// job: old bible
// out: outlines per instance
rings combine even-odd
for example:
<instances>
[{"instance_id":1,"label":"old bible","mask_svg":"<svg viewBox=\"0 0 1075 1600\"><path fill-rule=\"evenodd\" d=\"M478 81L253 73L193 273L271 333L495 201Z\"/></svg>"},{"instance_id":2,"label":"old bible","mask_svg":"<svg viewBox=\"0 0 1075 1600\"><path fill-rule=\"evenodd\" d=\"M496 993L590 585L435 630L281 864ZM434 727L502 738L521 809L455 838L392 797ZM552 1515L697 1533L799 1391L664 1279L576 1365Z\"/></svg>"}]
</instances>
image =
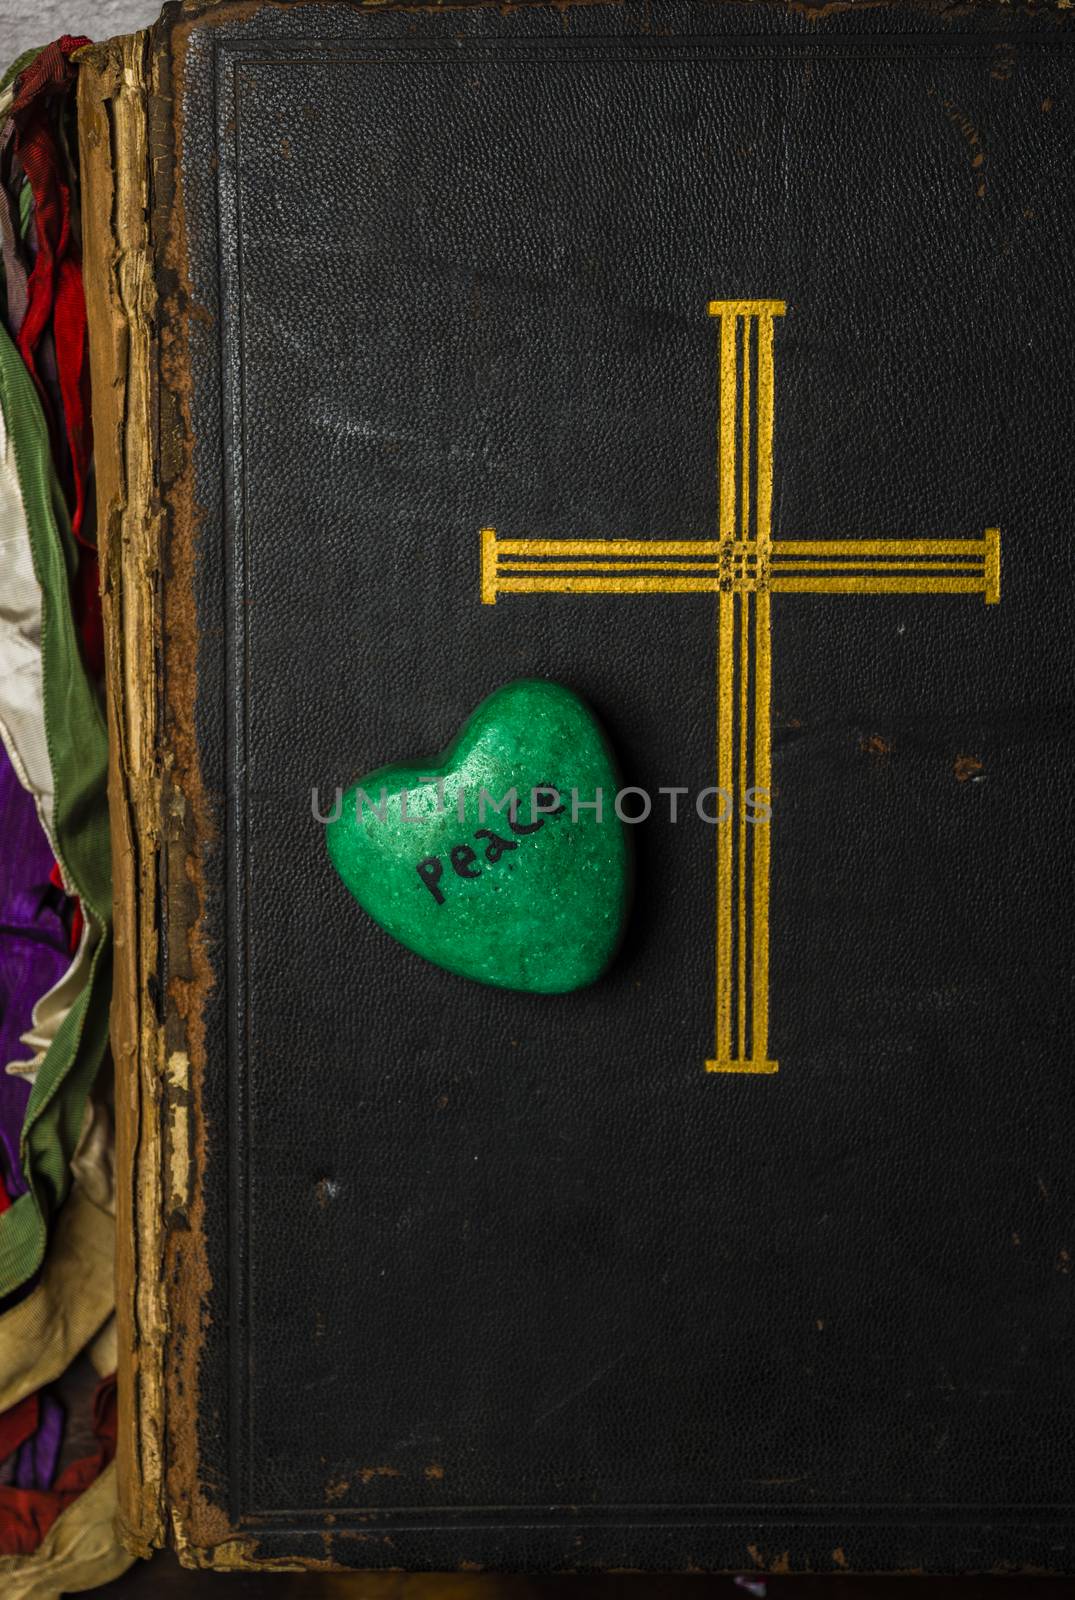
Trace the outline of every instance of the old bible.
<instances>
[{"instance_id":1,"label":"old bible","mask_svg":"<svg viewBox=\"0 0 1075 1600\"><path fill-rule=\"evenodd\" d=\"M149 31L82 54L79 121L109 696L117 973L112 1016L118 1126L121 1518L135 1549L172 1539L191 1563L447 1569L1071 1570L1073 1523L1072 703L1075 34L1063 9L693 3L369 5L184 0ZM599 798L558 768L559 811L479 836L462 800L434 845L402 842L400 904L437 938L366 914L335 871L325 821L356 779L442 752L487 696L520 681L510 738L525 742L542 683L560 685L606 729L619 787L602 802L633 854L632 906L612 964L567 960L599 901L569 845L528 906L567 953L548 973L528 932L513 986L495 874L524 873L583 816L601 860ZM482 921L482 978L466 977L473 916Z\"/></svg>"}]
</instances>

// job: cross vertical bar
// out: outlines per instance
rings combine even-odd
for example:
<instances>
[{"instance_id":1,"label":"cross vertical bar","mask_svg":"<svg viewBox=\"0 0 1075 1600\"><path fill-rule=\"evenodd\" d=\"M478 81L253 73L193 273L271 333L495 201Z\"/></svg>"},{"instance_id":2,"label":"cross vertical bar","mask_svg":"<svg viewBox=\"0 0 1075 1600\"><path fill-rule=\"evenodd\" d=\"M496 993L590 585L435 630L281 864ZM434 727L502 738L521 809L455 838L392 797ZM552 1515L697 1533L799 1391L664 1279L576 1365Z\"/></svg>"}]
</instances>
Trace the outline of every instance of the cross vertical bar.
<instances>
[{"instance_id":1,"label":"cross vertical bar","mask_svg":"<svg viewBox=\"0 0 1075 1600\"><path fill-rule=\"evenodd\" d=\"M736 937L737 949L736 976L737 1002L736 1059L746 1059L749 1054L749 993L747 960L752 930L749 915L748 855L749 851L748 824L742 799L749 785L749 759L750 717L749 699L751 652L750 628L753 596L746 591L736 596L739 615L739 645L736 677L738 681L738 779L734 792L738 800L732 820L735 831L735 844L737 919Z\"/></svg>"},{"instance_id":2,"label":"cross vertical bar","mask_svg":"<svg viewBox=\"0 0 1075 1600\"><path fill-rule=\"evenodd\" d=\"M768 908L770 859L768 823L751 821L756 812L747 802L748 792L768 800L771 777L770 704L771 671L769 581L771 533L773 406L773 319L785 310L780 302L711 302L709 312L720 319L718 466L719 532L720 537L717 663L717 784L734 801L731 815L718 827L716 903L716 1033L714 1058L705 1064L713 1072L772 1073L778 1065L768 1059Z\"/></svg>"},{"instance_id":3,"label":"cross vertical bar","mask_svg":"<svg viewBox=\"0 0 1075 1600\"><path fill-rule=\"evenodd\" d=\"M738 905L737 938L737 1012L736 1059L746 1059L750 1052L748 953L752 940L752 927L749 915L748 855L749 851L748 827L743 799L749 785L749 755L750 733L749 698L752 654L750 634L754 598L750 592L743 591L736 595L739 613L738 712L739 780L735 791L739 800L734 823L736 830L736 890ZM750 375L753 316L745 315L737 320L741 330L740 392L738 402L741 413L739 543L745 546L751 538Z\"/></svg>"},{"instance_id":4,"label":"cross vertical bar","mask_svg":"<svg viewBox=\"0 0 1075 1600\"><path fill-rule=\"evenodd\" d=\"M729 1059L732 1053L732 909L733 832L729 817L718 826L716 889L716 1044L718 1059ZM732 733L734 719L735 593L721 590L718 601L717 722L717 784L724 795L731 794L733 789L733 756Z\"/></svg>"},{"instance_id":5,"label":"cross vertical bar","mask_svg":"<svg viewBox=\"0 0 1075 1600\"><path fill-rule=\"evenodd\" d=\"M721 317L718 406L719 441L717 467L722 574L736 531L737 478L736 417L737 316L728 315ZM716 888L716 1046L718 1057L730 1057L732 1053L733 953L733 832L727 821L718 828ZM717 722L717 783L722 792L729 795L733 789L733 732L735 701L735 625L736 597L730 586L721 588L718 601Z\"/></svg>"},{"instance_id":6,"label":"cross vertical bar","mask_svg":"<svg viewBox=\"0 0 1075 1600\"><path fill-rule=\"evenodd\" d=\"M755 596L755 688L754 697L755 731L754 765L755 787L768 801L771 797L771 621L768 571L772 538L771 519L773 462L774 390L773 315L759 315L757 371L757 494L755 536L758 548L758 586ZM769 919L771 827L766 823L753 827L753 963L752 984L753 1012L752 1053L759 1062L768 1060Z\"/></svg>"},{"instance_id":7,"label":"cross vertical bar","mask_svg":"<svg viewBox=\"0 0 1075 1600\"><path fill-rule=\"evenodd\" d=\"M718 404L719 440L717 468L719 499L719 536L722 541L734 541L736 528L737 457L735 428L737 404L737 342L736 338L737 318L733 315L721 316Z\"/></svg>"}]
</instances>

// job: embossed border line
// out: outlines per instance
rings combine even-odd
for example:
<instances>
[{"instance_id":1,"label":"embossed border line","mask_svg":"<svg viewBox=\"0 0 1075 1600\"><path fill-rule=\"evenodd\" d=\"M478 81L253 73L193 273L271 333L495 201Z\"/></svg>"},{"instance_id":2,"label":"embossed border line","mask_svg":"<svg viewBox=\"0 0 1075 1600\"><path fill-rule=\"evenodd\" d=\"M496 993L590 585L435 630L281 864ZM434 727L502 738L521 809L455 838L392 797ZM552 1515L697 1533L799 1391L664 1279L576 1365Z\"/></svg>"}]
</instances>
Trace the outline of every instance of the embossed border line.
<instances>
[{"instance_id":1,"label":"embossed border line","mask_svg":"<svg viewBox=\"0 0 1075 1600\"><path fill-rule=\"evenodd\" d=\"M221 153L216 192L219 238L235 237L234 260L217 251L217 298L236 306L235 327L221 328L223 530L226 574L225 683L248 682L249 646L245 586L250 534L247 521L241 170L241 115L235 75L244 67L308 66L509 65L521 61L560 66L619 66L625 56L648 69L683 63L784 62L790 54L839 64L992 59L999 34L978 34L834 35L830 36L717 34L694 38L619 35L573 39L407 40L281 39L256 45L216 38L212 44L218 147ZM463 1508L345 1507L250 1511L253 1428L248 1340L249 1128L247 1089L251 1023L246 989L250 947L246 767L249 732L247 696L240 692L227 755L228 811L226 916L228 1079L228 1185L232 1200L227 1255L229 1276L228 1451L235 1522L268 1531L322 1529L329 1508L337 1526L359 1523L365 1532L526 1527L572 1530L592 1527L819 1526L829 1523L882 1528L950 1518L969 1525L1070 1521L1075 1505L851 1505L727 1502L693 1506L619 1505L581 1509L520 1505ZM1019 50L1055 54L1075 48L1075 40L1020 39Z\"/></svg>"}]
</instances>

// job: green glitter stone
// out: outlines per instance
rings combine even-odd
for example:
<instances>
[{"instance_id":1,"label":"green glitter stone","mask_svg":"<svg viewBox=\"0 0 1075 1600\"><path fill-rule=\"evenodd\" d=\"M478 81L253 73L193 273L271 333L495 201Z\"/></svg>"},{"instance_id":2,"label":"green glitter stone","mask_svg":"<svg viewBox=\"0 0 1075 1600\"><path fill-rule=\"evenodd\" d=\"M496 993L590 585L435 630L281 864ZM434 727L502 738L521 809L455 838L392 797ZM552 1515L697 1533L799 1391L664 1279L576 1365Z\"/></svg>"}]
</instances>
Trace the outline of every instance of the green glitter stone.
<instances>
[{"instance_id":1,"label":"green glitter stone","mask_svg":"<svg viewBox=\"0 0 1075 1600\"><path fill-rule=\"evenodd\" d=\"M630 856L626 832L613 807L619 781L613 755L597 720L583 701L566 686L542 680L520 680L504 686L481 702L452 743L438 756L380 768L354 783L325 831L329 856L349 892L379 925L411 950L453 973L490 985L541 993L566 993L594 982L610 964L624 928L630 893ZM514 788L519 799L513 820L503 798ZM602 818L590 807L602 790Z\"/></svg>"}]
</instances>

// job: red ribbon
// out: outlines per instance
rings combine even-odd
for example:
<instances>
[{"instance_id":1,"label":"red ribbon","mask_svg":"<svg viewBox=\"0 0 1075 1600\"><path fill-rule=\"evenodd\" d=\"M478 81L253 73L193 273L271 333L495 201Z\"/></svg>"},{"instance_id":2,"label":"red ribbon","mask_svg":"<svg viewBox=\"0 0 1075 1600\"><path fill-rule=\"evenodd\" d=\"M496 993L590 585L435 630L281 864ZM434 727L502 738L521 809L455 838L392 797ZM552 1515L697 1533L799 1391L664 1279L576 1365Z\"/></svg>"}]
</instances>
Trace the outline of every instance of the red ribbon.
<instances>
[{"instance_id":1,"label":"red ribbon","mask_svg":"<svg viewBox=\"0 0 1075 1600\"><path fill-rule=\"evenodd\" d=\"M40 1408L37 1393L32 1393L0 1416L0 1460L5 1460L17 1450L38 1429Z\"/></svg>"},{"instance_id":2,"label":"red ribbon","mask_svg":"<svg viewBox=\"0 0 1075 1600\"><path fill-rule=\"evenodd\" d=\"M49 883L58 889L72 902L73 908L69 933L69 951L72 955L77 949L81 939L84 925L84 919L80 899L67 895L59 862L54 861L50 873ZM0 1210L4 1209L0 1203Z\"/></svg>"},{"instance_id":3,"label":"red ribbon","mask_svg":"<svg viewBox=\"0 0 1075 1600\"><path fill-rule=\"evenodd\" d=\"M102 1381L95 1392L93 1403L93 1427L98 1447L88 1456L71 1462L58 1477L52 1490L31 1490L0 1485L0 1554L30 1554L37 1548L58 1516L94 1481L114 1457L116 1436L116 1379L112 1376Z\"/></svg>"},{"instance_id":4,"label":"red ribbon","mask_svg":"<svg viewBox=\"0 0 1075 1600\"><path fill-rule=\"evenodd\" d=\"M15 131L15 152L33 193L37 252L27 287L27 307L16 345L36 385L55 439L56 427L48 392L39 370L40 343L51 322L64 425L71 467L71 513L73 533L83 549L76 589L76 610L91 672L99 673L103 660L95 549L83 532L92 443L85 308L79 248L72 222L74 198L58 127L75 84L77 70L69 59L74 51L90 43L88 38L65 36L45 48L19 76L11 110Z\"/></svg>"}]
</instances>

